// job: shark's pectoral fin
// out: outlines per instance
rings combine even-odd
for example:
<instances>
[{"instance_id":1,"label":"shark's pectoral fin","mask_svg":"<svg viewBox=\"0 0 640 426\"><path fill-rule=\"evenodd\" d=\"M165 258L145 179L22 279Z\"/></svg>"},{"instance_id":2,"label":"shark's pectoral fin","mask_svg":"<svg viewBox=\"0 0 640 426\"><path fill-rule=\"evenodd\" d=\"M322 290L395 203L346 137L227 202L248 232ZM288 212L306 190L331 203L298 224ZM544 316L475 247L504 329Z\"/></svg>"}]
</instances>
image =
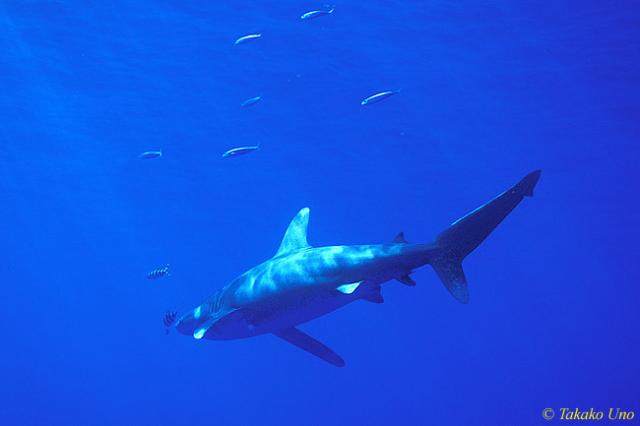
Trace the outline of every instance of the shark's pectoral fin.
<instances>
[{"instance_id":1,"label":"shark's pectoral fin","mask_svg":"<svg viewBox=\"0 0 640 426\"><path fill-rule=\"evenodd\" d=\"M409 286L415 286L416 284L416 283L407 273L407 275L397 278L398 281L403 284Z\"/></svg>"},{"instance_id":2,"label":"shark's pectoral fin","mask_svg":"<svg viewBox=\"0 0 640 426\"><path fill-rule=\"evenodd\" d=\"M272 334L294 345L303 350L308 352L337 367L342 367L346 364L343 359L327 346L315 339L296 328L292 327L287 329L281 330Z\"/></svg>"}]
</instances>

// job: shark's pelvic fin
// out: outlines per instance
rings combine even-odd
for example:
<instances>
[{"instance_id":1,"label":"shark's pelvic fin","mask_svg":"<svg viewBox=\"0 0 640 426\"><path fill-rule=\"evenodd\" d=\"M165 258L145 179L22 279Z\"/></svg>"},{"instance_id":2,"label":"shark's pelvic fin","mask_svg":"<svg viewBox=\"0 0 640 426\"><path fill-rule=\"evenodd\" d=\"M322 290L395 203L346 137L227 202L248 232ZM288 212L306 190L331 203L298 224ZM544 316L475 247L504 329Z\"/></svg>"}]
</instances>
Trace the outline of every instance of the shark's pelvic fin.
<instances>
[{"instance_id":1,"label":"shark's pelvic fin","mask_svg":"<svg viewBox=\"0 0 640 426\"><path fill-rule=\"evenodd\" d=\"M336 289L340 292L348 295L354 293L358 287L359 287L362 282L363 281L357 281L359 282L345 284L338 286Z\"/></svg>"},{"instance_id":2,"label":"shark's pelvic fin","mask_svg":"<svg viewBox=\"0 0 640 426\"><path fill-rule=\"evenodd\" d=\"M293 327L273 333L278 337L294 345L303 350L308 352L337 367L342 367L346 364L343 359L327 346L296 328Z\"/></svg>"},{"instance_id":3,"label":"shark's pelvic fin","mask_svg":"<svg viewBox=\"0 0 640 426\"><path fill-rule=\"evenodd\" d=\"M276 257L310 247L307 241L307 232L310 209L305 207L298 212L289 225L286 231L280 246L276 254Z\"/></svg>"},{"instance_id":4,"label":"shark's pelvic fin","mask_svg":"<svg viewBox=\"0 0 640 426\"><path fill-rule=\"evenodd\" d=\"M405 239L404 232L401 232L396 235L396 236L392 241L392 243L407 243L407 240Z\"/></svg>"},{"instance_id":5,"label":"shark's pelvic fin","mask_svg":"<svg viewBox=\"0 0 640 426\"><path fill-rule=\"evenodd\" d=\"M416 282L408 275L407 275L397 278L398 281L403 284L409 286L415 286L416 284Z\"/></svg>"}]
</instances>

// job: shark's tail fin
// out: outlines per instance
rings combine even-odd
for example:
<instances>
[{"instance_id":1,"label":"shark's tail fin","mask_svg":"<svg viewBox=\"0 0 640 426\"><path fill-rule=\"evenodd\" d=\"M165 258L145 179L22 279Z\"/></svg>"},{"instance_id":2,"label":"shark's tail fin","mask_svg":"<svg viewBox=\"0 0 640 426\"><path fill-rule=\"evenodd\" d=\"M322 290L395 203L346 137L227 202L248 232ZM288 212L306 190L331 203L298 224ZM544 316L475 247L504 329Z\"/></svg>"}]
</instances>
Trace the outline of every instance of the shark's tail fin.
<instances>
[{"instance_id":1,"label":"shark's tail fin","mask_svg":"<svg viewBox=\"0 0 640 426\"><path fill-rule=\"evenodd\" d=\"M533 190L540 177L541 171L537 170L526 176L514 186L487 203L481 206L454 222L436 238L437 254L429 261L439 277L452 295L462 303L468 303L469 298L466 278L462 266L463 259L477 247L522 200L526 196L533 196Z\"/></svg>"}]
</instances>

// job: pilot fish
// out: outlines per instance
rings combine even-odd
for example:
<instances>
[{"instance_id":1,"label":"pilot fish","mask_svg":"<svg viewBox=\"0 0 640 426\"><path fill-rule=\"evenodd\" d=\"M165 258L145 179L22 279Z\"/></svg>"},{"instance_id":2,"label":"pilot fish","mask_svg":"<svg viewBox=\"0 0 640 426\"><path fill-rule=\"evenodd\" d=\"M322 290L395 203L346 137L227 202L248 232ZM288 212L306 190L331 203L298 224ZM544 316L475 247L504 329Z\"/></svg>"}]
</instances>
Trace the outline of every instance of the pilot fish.
<instances>
[{"instance_id":1,"label":"pilot fish","mask_svg":"<svg viewBox=\"0 0 640 426\"><path fill-rule=\"evenodd\" d=\"M161 268L158 268L151 271L147 274L147 279L157 279L166 276L170 276L169 265L168 263L167 265Z\"/></svg>"},{"instance_id":2,"label":"pilot fish","mask_svg":"<svg viewBox=\"0 0 640 426\"><path fill-rule=\"evenodd\" d=\"M163 323L165 327L165 334L168 334L171 327L175 321L175 320L177 316L177 312L175 311L167 311L164 316L163 319Z\"/></svg>"}]
</instances>

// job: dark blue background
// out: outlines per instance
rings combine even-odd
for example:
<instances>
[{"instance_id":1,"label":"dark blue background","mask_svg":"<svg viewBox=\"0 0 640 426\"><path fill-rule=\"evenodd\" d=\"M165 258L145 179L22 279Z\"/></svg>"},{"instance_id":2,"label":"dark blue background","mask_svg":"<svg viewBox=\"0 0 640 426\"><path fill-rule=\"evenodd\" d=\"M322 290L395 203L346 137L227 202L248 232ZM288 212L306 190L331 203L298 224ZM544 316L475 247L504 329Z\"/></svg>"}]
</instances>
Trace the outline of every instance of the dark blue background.
<instances>
[{"instance_id":1,"label":"dark blue background","mask_svg":"<svg viewBox=\"0 0 640 426\"><path fill-rule=\"evenodd\" d=\"M640 93L640 6L632 1L353 1L342 1L332 16L302 22L298 16L321 5L311 1L146 1L142 2L10 1L0 4L0 301L0 420L1 424L96 425L233 425L540 424L543 407L620 408L639 410L638 174ZM456 303L428 267L415 273L416 289L392 283L384 288L385 304L356 303L302 327L347 359L347 368L335 368L271 336L231 342L199 342L173 333L165 337L161 319L165 309L190 309L235 276L274 254L290 218L303 206L312 207L309 240L314 245L388 242L402 229L411 242L428 242L453 220L491 198L537 167L545 170L534 197L526 200L465 263L472 303ZM261 151L241 158L221 159L221 152L234 146L260 143ZM402 89L401 94L368 108L358 104L365 96L386 89ZM174 276L148 282L146 272L170 262ZM262 31L263 39L234 47L235 38ZM163 148L164 158L138 161L139 152ZM264 101L247 110L238 106L244 99L260 94Z\"/></svg>"}]
</instances>

